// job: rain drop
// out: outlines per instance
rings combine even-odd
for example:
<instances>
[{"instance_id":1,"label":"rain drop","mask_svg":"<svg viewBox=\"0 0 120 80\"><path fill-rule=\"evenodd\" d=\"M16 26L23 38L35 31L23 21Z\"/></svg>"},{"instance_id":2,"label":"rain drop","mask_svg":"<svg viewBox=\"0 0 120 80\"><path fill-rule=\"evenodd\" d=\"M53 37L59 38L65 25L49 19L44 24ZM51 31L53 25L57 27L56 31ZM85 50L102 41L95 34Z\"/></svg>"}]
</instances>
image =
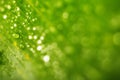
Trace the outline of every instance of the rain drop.
<instances>
[{"instance_id":1,"label":"rain drop","mask_svg":"<svg viewBox=\"0 0 120 80\"><path fill-rule=\"evenodd\" d=\"M37 48L38 51L41 51L42 50L42 46L39 45Z\"/></svg>"},{"instance_id":2,"label":"rain drop","mask_svg":"<svg viewBox=\"0 0 120 80\"><path fill-rule=\"evenodd\" d=\"M49 62L50 58L48 55L45 55L43 58L44 63L45 62Z\"/></svg>"},{"instance_id":3,"label":"rain drop","mask_svg":"<svg viewBox=\"0 0 120 80\"><path fill-rule=\"evenodd\" d=\"M3 19L7 19L7 15L3 15Z\"/></svg>"},{"instance_id":4,"label":"rain drop","mask_svg":"<svg viewBox=\"0 0 120 80\"><path fill-rule=\"evenodd\" d=\"M11 35L15 38L19 38L19 34L15 33Z\"/></svg>"},{"instance_id":5,"label":"rain drop","mask_svg":"<svg viewBox=\"0 0 120 80\"><path fill-rule=\"evenodd\" d=\"M32 39L32 35L30 35L29 34L28 39Z\"/></svg>"}]
</instances>

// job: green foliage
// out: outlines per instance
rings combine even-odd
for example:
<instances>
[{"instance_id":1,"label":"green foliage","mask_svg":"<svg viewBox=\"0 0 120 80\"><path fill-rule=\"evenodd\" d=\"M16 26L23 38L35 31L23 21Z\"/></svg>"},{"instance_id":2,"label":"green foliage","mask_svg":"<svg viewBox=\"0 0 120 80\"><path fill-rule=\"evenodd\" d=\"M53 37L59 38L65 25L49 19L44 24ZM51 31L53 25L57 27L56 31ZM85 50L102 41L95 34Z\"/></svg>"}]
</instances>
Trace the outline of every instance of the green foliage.
<instances>
[{"instance_id":1,"label":"green foliage","mask_svg":"<svg viewBox=\"0 0 120 80\"><path fill-rule=\"evenodd\" d=\"M0 0L0 80L120 80L120 49L120 17L119 0L62 0Z\"/></svg>"}]
</instances>

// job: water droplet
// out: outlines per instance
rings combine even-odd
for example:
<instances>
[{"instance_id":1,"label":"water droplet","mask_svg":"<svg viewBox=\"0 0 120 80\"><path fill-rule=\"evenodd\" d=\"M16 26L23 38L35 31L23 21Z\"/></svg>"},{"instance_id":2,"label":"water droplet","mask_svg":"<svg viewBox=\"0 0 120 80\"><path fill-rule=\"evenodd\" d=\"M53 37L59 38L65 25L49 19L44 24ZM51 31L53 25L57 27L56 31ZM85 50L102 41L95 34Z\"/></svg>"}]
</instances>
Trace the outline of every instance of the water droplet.
<instances>
[{"instance_id":1,"label":"water droplet","mask_svg":"<svg viewBox=\"0 0 120 80\"><path fill-rule=\"evenodd\" d=\"M39 45L37 48L38 51L41 51L42 50L42 46Z\"/></svg>"},{"instance_id":2,"label":"water droplet","mask_svg":"<svg viewBox=\"0 0 120 80\"><path fill-rule=\"evenodd\" d=\"M11 6L10 5L6 5L6 8L10 10L11 8Z\"/></svg>"},{"instance_id":3,"label":"water droplet","mask_svg":"<svg viewBox=\"0 0 120 80\"><path fill-rule=\"evenodd\" d=\"M31 46L27 43L25 43L26 47L30 47Z\"/></svg>"},{"instance_id":4,"label":"water droplet","mask_svg":"<svg viewBox=\"0 0 120 80\"><path fill-rule=\"evenodd\" d=\"M18 7L15 9L18 11L20 11L20 8Z\"/></svg>"},{"instance_id":5,"label":"water droplet","mask_svg":"<svg viewBox=\"0 0 120 80\"><path fill-rule=\"evenodd\" d=\"M37 44L41 44L42 42L43 41L39 40L38 39Z\"/></svg>"},{"instance_id":6,"label":"water droplet","mask_svg":"<svg viewBox=\"0 0 120 80\"><path fill-rule=\"evenodd\" d=\"M29 34L28 39L32 39L32 35L30 35Z\"/></svg>"},{"instance_id":7,"label":"water droplet","mask_svg":"<svg viewBox=\"0 0 120 80\"><path fill-rule=\"evenodd\" d=\"M36 27L33 27L34 32L36 29Z\"/></svg>"},{"instance_id":8,"label":"water droplet","mask_svg":"<svg viewBox=\"0 0 120 80\"><path fill-rule=\"evenodd\" d=\"M45 62L49 62L50 58L50 56L46 55L43 57L43 61Z\"/></svg>"},{"instance_id":9,"label":"water droplet","mask_svg":"<svg viewBox=\"0 0 120 80\"><path fill-rule=\"evenodd\" d=\"M44 36L42 36L41 35L40 40L44 40Z\"/></svg>"},{"instance_id":10,"label":"water droplet","mask_svg":"<svg viewBox=\"0 0 120 80\"><path fill-rule=\"evenodd\" d=\"M30 48L30 52L31 50L34 54L35 52L33 48L32 48Z\"/></svg>"},{"instance_id":11,"label":"water droplet","mask_svg":"<svg viewBox=\"0 0 120 80\"><path fill-rule=\"evenodd\" d=\"M35 20L36 19L32 19L33 23Z\"/></svg>"},{"instance_id":12,"label":"water droplet","mask_svg":"<svg viewBox=\"0 0 120 80\"><path fill-rule=\"evenodd\" d=\"M26 5L29 7L30 7L30 5Z\"/></svg>"},{"instance_id":13,"label":"water droplet","mask_svg":"<svg viewBox=\"0 0 120 80\"><path fill-rule=\"evenodd\" d=\"M27 30L30 30L30 27L27 27Z\"/></svg>"},{"instance_id":14,"label":"water droplet","mask_svg":"<svg viewBox=\"0 0 120 80\"><path fill-rule=\"evenodd\" d=\"M20 12L19 13L18 11L17 16L20 17Z\"/></svg>"},{"instance_id":15,"label":"water droplet","mask_svg":"<svg viewBox=\"0 0 120 80\"><path fill-rule=\"evenodd\" d=\"M16 1L14 0L13 3L16 3Z\"/></svg>"},{"instance_id":16,"label":"water droplet","mask_svg":"<svg viewBox=\"0 0 120 80\"><path fill-rule=\"evenodd\" d=\"M15 33L11 35L15 38L19 38L19 34Z\"/></svg>"},{"instance_id":17,"label":"water droplet","mask_svg":"<svg viewBox=\"0 0 120 80\"><path fill-rule=\"evenodd\" d=\"M18 45L21 46L19 47L23 49L24 47L24 45L23 44Z\"/></svg>"},{"instance_id":18,"label":"water droplet","mask_svg":"<svg viewBox=\"0 0 120 80\"><path fill-rule=\"evenodd\" d=\"M15 27L18 25L15 23L14 26Z\"/></svg>"},{"instance_id":19,"label":"water droplet","mask_svg":"<svg viewBox=\"0 0 120 80\"><path fill-rule=\"evenodd\" d=\"M9 28L14 29L14 27L12 26Z\"/></svg>"},{"instance_id":20,"label":"water droplet","mask_svg":"<svg viewBox=\"0 0 120 80\"><path fill-rule=\"evenodd\" d=\"M39 38L35 35L34 38L35 39Z\"/></svg>"},{"instance_id":21,"label":"water droplet","mask_svg":"<svg viewBox=\"0 0 120 80\"><path fill-rule=\"evenodd\" d=\"M26 23L23 22L22 24L24 25Z\"/></svg>"},{"instance_id":22,"label":"water droplet","mask_svg":"<svg viewBox=\"0 0 120 80\"><path fill-rule=\"evenodd\" d=\"M31 46L27 44L26 46L29 47Z\"/></svg>"},{"instance_id":23,"label":"water droplet","mask_svg":"<svg viewBox=\"0 0 120 80\"><path fill-rule=\"evenodd\" d=\"M7 15L3 15L3 19L7 19Z\"/></svg>"}]
</instances>

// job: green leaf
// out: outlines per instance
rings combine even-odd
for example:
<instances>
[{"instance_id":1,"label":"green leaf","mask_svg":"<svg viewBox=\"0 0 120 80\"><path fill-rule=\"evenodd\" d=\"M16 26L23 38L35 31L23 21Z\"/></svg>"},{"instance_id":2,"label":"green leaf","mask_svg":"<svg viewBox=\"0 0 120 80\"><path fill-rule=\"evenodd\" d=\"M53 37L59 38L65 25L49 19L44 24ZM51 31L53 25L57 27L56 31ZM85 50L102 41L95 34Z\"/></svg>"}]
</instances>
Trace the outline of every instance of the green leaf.
<instances>
[{"instance_id":1,"label":"green leaf","mask_svg":"<svg viewBox=\"0 0 120 80\"><path fill-rule=\"evenodd\" d=\"M120 28L120 17L119 0L110 0L112 1L106 0L107 1L101 0L0 0L0 80L119 80L120 68Z\"/></svg>"}]
</instances>

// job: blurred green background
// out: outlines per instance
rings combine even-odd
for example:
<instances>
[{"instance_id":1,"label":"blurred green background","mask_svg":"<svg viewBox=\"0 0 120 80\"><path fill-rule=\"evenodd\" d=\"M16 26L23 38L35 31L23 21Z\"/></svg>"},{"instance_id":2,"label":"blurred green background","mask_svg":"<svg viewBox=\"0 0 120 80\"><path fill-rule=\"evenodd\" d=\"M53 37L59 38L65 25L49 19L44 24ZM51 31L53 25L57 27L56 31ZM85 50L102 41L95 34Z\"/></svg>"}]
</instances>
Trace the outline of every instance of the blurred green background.
<instances>
[{"instance_id":1,"label":"blurred green background","mask_svg":"<svg viewBox=\"0 0 120 80\"><path fill-rule=\"evenodd\" d=\"M0 0L0 80L120 80L120 0Z\"/></svg>"}]
</instances>

